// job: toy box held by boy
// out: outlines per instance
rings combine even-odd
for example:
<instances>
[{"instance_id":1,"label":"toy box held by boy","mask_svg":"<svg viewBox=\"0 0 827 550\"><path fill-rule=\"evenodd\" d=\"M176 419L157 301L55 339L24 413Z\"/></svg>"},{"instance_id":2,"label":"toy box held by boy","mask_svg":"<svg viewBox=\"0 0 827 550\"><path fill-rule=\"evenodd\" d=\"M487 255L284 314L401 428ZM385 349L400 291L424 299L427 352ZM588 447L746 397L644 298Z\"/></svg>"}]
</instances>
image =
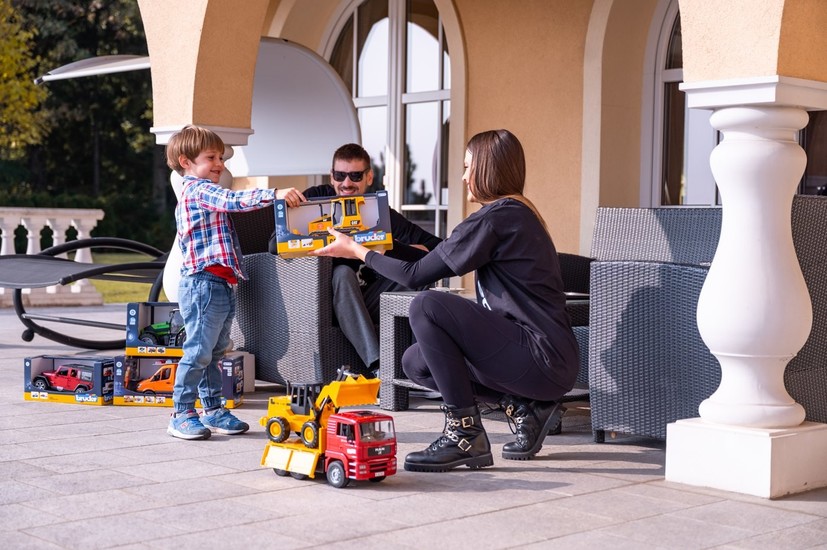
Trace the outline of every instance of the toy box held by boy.
<instances>
[{"instance_id":1,"label":"toy box held by boy","mask_svg":"<svg viewBox=\"0 0 827 550\"><path fill-rule=\"evenodd\" d=\"M297 207L288 208L284 200L275 201L276 253L284 257L294 257L305 256L309 252L323 247L332 241L332 237L327 230L331 228L347 234L357 242L367 247L379 250L387 250L392 248L392 236L387 191L380 191L373 194L346 196L338 196L308 201Z\"/></svg>"},{"instance_id":2,"label":"toy box held by boy","mask_svg":"<svg viewBox=\"0 0 827 550\"><path fill-rule=\"evenodd\" d=\"M114 360L114 405L173 407L172 395L179 357L148 357L122 356ZM222 380L222 405L227 408L236 408L242 404L244 389L244 355L232 353L225 356L219 364ZM195 405L201 407L200 401Z\"/></svg>"},{"instance_id":3,"label":"toy box held by boy","mask_svg":"<svg viewBox=\"0 0 827 550\"><path fill-rule=\"evenodd\" d=\"M31 401L43 401L95 405L110 405L113 401L114 377L114 359L110 357L84 356L43 356L24 358L24 399Z\"/></svg>"},{"instance_id":4,"label":"toy box held by boy","mask_svg":"<svg viewBox=\"0 0 827 550\"><path fill-rule=\"evenodd\" d=\"M182 317L177 303L163 302L146 302L142 303L129 303L127 307L126 338L126 356L179 357L183 355L182 346L186 336Z\"/></svg>"}]
</instances>

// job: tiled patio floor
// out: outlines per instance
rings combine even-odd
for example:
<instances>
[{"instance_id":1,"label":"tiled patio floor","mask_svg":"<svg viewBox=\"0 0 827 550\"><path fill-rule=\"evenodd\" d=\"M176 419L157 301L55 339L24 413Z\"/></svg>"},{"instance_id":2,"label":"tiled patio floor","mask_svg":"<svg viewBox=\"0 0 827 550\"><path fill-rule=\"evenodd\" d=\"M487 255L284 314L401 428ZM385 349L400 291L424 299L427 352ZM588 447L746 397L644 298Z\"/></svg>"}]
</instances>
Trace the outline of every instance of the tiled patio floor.
<instances>
[{"instance_id":1,"label":"tiled patio floor","mask_svg":"<svg viewBox=\"0 0 827 550\"><path fill-rule=\"evenodd\" d=\"M564 434L548 438L535 461L502 461L499 448L512 437L505 422L490 419L485 423L495 450L495 466L481 470L460 469L446 474L399 473L380 484L362 483L335 490L322 479L301 481L280 477L258 465L266 439L258 420L266 411L267 398L281 388L260 384L235 413L253 426L244 436L213 436L209 441L180 441L166 435L168 409L106 406L100 407L23 401L22 365L24 357L45 354L75 354L79 351L37 337L28 344L19 339L23 328L10 308L0 310L0 538L0 548L196 548L200 549L333 547L366 549L411 548L491 549L504 548L827 548L827 490L819 490L775 501L664 482L664 443L622 436L602 444L593 444L586 403L573 407L564 419ZM394 413L399 437L399 458L430 443L442 428L442 416L435 401L412 400L412 410ZM123 305L58 311L122 324Z\"/></svg>"}]
</instances>

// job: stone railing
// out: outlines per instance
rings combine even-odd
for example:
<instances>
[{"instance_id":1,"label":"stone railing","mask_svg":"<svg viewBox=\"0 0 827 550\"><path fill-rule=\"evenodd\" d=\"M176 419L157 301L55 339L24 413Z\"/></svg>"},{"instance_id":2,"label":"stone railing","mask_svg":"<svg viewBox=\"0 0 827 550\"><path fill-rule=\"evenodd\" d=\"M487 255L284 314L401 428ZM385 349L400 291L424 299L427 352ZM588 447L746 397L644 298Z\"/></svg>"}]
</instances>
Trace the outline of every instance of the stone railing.
<instances>
[{"instance_id":1,"label":"stone railing","mask_svg":"<svg viewBox=\"0 0 827 550\"><path fill-rule=\"evenodd\" d=\"M16 229L21 226L27 231L27 243L26 254L36 254L40 252L41 232L45 226L52 230L52 246L64 243L66 239L66 232L71 228L75 229L78 239L89 237L92 230L104 216L104 211L97 209L31 208L26 207L0 207L0 255L8 255L15 254L14 238ZM23 289L24 306L73 305L102 305L102 297L88 281L83 280L66 286L56 285L43 288ZM0 306L5 307L12 305L13 289L0 288ZM89 249L82 249L75 254L74 261L92 263L92 258Z\"/></svg>"}]
</instances>

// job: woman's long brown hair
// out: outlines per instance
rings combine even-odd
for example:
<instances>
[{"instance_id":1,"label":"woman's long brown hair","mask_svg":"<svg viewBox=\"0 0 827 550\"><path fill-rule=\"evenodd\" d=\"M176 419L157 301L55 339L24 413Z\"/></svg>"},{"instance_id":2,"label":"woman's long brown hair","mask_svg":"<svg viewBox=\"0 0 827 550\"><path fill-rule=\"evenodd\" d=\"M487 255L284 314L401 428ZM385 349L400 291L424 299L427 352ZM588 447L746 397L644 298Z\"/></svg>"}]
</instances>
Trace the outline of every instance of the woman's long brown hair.
<instances>
[{"instance_id":1,"label":"woman's long brown hair","mask_svg":"<svg viewBox=\"0 0 827 550\"><path fill-rule=\"evenodd\" d=\"M532 202L523 195L525 183L526 168L524 152L521 143L512 133L504 129L479 132L468 141L467 149L471 155L470 180L471 190L476 200L483 204L504 198L512 198L524 203L537 217L548 234L548 228L543 218Z\"/></svg>"}]
</instances>

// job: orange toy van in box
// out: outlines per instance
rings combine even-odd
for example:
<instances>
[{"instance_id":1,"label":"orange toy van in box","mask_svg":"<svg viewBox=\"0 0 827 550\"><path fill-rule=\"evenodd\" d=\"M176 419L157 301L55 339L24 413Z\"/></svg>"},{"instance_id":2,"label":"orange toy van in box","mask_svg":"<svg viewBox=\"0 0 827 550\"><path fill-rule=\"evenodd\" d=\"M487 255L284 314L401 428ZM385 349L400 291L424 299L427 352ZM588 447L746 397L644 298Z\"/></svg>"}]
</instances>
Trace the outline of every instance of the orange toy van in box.
<instances>
[{"instance_id":1,"label":"orange toy van in box","mask_svg":"<svg viewBox=\"0 0 827 550\"><path fill-rule=\"evenodd\" d=\"M159 393L172 394L176 375L177 363L170 360L165 361L156 361L155 365L159 367L155 373L150 377L139 382L137 386L137 392L149 395L154 395Z\"/></svg>"}]
</instances>

